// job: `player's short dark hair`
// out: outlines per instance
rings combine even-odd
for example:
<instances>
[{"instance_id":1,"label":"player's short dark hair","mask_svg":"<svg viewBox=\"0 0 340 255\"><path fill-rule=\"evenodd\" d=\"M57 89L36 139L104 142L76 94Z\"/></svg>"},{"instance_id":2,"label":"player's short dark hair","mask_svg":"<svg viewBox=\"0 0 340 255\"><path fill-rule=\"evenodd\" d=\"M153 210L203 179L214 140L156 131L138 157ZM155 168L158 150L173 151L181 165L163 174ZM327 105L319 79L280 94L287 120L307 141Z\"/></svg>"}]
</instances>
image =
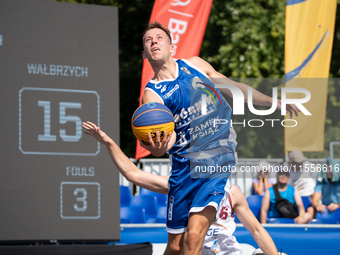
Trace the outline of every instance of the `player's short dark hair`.
<instances>
[{"instance_id":1,"label":"player's short dark hair","mask_svg":"<svg viewBox=\"0 0 340 255\"><path fill-rule=\"evenodd\" d=\"M170 30L165 27L165 26L160 23L156 21L155 22L151 22L147 24L147 28L143 31L142 36L143 39L145 34L145 33L150 30L153 29L157 28L162 30L166 33L170 40L170 44L172 44L172 40Z\"/></svg>"}]
</instances>

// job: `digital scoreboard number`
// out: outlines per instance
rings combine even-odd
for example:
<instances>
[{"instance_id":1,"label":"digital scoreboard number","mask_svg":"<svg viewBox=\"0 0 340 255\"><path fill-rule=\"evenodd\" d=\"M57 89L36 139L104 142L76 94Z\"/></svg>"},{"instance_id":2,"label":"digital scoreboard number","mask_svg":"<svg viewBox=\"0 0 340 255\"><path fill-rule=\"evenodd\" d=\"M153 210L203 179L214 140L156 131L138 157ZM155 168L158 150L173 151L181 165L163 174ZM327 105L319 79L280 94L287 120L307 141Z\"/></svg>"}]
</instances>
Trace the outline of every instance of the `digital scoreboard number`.
<instances>
[{"instance_id":1,"label":"digital scoreboard number","mask_svg":"<svg viewBox=\"0 0 340 255\"><path fill-rule=\"evenodd\" d=\"M25 154L56 155L97 155L100 150L100 144L91 147L85 146L85 140L81 139L83 134L82 125L82 119L86 118L95 121L100 125L100 97L96 91L84 91L78 90L56 89L38 88L24 87L19 92L19 149Z\"/></svg>"},{"instance_id":2,"label":"digital scoreboard number","mask_svg":"<svg viewBox=\"0 0 340 255\"><path fill-rule=\"evenodd\" d=\"M60 189L60 215L62 219L96 219L100 218L100 183L82 182L62 182Z\"/></svg>"},{"instance_id":3,"label":"digital scoreboard number","mask_svg":"<svg viewBox=\"0 0 340 255\"><path fill-rule=\"evenodd\" d=\"M58 240L103 241L115 241L120 239L119 174L105 148L91 136L84 134L81 122L90 121L101 127L119 144L119 107L118 24L118 9L113 7L34 0L0 0L0 114L1 118L0 133L1 140L0 153L0 201L3 206L0 212L0 226L4 231L0 231L0 242L24 242Z\"/></svg>"}]
</instances>

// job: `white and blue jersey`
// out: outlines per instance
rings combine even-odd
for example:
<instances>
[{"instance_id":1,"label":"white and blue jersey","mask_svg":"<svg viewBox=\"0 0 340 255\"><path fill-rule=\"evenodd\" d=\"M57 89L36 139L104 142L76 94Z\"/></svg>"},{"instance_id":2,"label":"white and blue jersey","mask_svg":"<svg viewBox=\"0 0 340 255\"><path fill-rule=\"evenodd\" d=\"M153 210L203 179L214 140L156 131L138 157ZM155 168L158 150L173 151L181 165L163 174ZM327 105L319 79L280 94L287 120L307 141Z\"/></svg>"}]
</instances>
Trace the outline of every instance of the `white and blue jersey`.
<instances>
[{"instance_id":1,"label":"white and blue jersey","mask_svg":"<svg viewBox=\"0 0 340 255\"><path fill-rule=\"evenodd\" d=\"M231 197L227 191L225 195L217 209L216 219L210 227L205 237L202 251L202 255L243 255L242 249L240 245L237 241L234 235L235 230L236 226L234 219Z\"/></svg>"},{"instance_id":2,"label":"white and blue jersey","mask_svg":"<svg viewBox=\"0 0 340 255\"><path fill-rule=\"evenodd\" d=\"M172 163L172 169L169 181L168 206L167 231L174 234L185 232L189 213L202 211L206 206L210 205L217 208L226 191L225 186L231 171L221 173L211 172L211 167L217 167L225 169L235 166L236 134L230 124L232 112L229 105L207 75L189 62L185 60L176 60L176 78L158 81L150 80L145 89L156 94L160 99L173 113L175 122L175 131L177 135L175 144L169 152Z\"/></svg>"}]
</instances>

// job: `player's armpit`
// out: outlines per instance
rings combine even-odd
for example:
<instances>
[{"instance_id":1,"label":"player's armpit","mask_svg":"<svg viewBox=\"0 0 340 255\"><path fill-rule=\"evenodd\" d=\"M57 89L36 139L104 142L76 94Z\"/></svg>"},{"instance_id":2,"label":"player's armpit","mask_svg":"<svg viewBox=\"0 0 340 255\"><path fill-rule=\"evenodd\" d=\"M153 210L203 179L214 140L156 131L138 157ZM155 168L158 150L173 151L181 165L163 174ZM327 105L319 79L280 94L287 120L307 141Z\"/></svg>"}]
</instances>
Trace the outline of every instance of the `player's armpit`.
<instances>
[{"instance_id":1,"label":"player's armpit","mask_svg":"<svg viewBox=\"0 0 340 255\"><path fill-rule=\"evenodd\" d=\"M149 90L145 90L142 98L142 104L148 103L151 102L157 102L163 104L162 100L154 93L153 92Z\"/></svg>"}]
</instances>

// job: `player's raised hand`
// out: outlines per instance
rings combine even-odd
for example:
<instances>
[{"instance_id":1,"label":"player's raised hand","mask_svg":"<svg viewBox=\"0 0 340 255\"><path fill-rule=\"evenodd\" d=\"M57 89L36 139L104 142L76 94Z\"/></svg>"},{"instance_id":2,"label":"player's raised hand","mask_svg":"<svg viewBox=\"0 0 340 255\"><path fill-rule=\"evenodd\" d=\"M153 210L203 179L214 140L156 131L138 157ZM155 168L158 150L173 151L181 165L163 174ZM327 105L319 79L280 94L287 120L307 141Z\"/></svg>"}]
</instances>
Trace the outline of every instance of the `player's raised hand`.
<instances>
[{"instance_id":1,"label":"player's raised hand","mask_svg":"<svg viewBox=\"0 0 340 255\"><path fill-rule=\"evenodd\" d=\"M293 113L295 113L295 116L298 116L298 113L302 111L295 105L293 104L287 104L286 107L286 111L289 112L291 120L293 116Z\"/></svg>"},{"instance_id":2,"label":"player's raised hand","mask_svg":"<svg viewBox=\"0 0 340 255\"><path fill-rule=\"evenodd\" d=\"M84 132L85 134L93 136L97 141L103 144L108 144L111 140L111 138L110 137L106 135L106 133L101 130L100 131L100 127L98 127L93 123L89 121L85 122L84 121L82 125L85 130Z\"/></svg>"},{"instance_id":3,"label":"player's raised hand","mask_svg":"<svg viewBox=\"0 0 340 255\"><path fill-rule=\"evenodd\" d=\"M302 111L295 105L293 104L287 104L286 107L286 113L289 113L290 117L291 120L293 118L293 114L295 114L295 116L298 116L298 113ZM281 101L279 98L277 108L279 110L281 110Z\"/></svg>"}]
</instances>

